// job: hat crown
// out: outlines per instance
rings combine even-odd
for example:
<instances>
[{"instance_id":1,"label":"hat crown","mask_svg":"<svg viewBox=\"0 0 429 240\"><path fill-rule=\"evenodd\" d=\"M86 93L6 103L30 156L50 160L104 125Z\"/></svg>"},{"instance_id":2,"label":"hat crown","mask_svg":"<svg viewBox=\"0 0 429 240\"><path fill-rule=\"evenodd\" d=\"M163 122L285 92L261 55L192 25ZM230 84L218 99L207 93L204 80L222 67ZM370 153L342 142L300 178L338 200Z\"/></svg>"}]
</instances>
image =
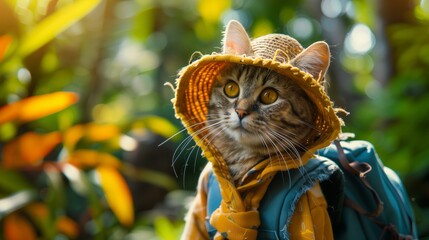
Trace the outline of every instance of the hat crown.
<instances>
[{"instance_id":1,"label":"hat crown","mask_svg":"<svg viewBox=\"0 0 429 240\"><path fill-rule=\"evenodd\" d=\"M289 62L304 50L304 49L298 41L288 35L280 34L268 34L251 40L243 26L238 21L232 20L228 24L224 33L223 44L223 54L244 55L251 57L274 60L282 62Z\"/></svg>"},{"instance_id":2,"label":"hat crown","mask_svg":"<svg viewBox=\"0 0 429 240\"><path fill-rule=\"evenodd\" d=\"M251 41L251 46L253 50L255 58L271 59L282 62L289 62L299 54L303 51L303 48L299 42L293 38L287 35L281 34L270 34L257 38Z\"/></svg>"},{"instance_id":3,"label":"hat crown","mask_svg":"<svg viewBox=\"0 0 429 240\"><path fill-rule=\"evenodd\" d=\"M317 42L304 49L298 41L288 35L280 34L270 34L251 40L243 26L239 22L232 20L227 26L224 34L223 45L223 54L244 56L258 59L271 60L282 64L284 63L292 65L297 68L312 75L317 81L323 81L326 72L329 66L330 58L329 47L325 42Z\"/></svg>"}]
</instances>

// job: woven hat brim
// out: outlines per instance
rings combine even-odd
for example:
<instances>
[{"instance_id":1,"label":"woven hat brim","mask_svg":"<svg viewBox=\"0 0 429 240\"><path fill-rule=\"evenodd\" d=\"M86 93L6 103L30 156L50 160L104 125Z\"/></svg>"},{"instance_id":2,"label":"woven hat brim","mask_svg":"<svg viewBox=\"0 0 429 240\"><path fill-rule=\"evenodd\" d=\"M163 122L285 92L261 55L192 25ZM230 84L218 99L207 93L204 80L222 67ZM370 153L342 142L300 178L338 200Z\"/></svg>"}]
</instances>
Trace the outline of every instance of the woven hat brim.
<instances>
[{"instance_id":1,"label":"woven hat brim","mask_svg":"<svg viewBox=\"0 0 429 240\"><path fill-rule=\"evenodd\" d=\"M208 142L200 141L208 133L204 130L206 118L208 111L208 105L212 86L222 68L231 63L249 65L266 68L285 76L288 79L292 80L302 88L313 102L317 109L315 121L315 125L317 129L314 133L314 138L308 139L309 143L304 143L308 150L316 150L330 144L333 140L337 138L341 131L342 120L336 114L333 104L318 80L314 79L312 75L302 71L288 63L284 63L274 60L233 55L211 54L213 55L205 55L181 70L177 79L175 98L173 100L176 116L181 119L183 123L198 145L206 150Z\"/></svg>"}]
</instances>

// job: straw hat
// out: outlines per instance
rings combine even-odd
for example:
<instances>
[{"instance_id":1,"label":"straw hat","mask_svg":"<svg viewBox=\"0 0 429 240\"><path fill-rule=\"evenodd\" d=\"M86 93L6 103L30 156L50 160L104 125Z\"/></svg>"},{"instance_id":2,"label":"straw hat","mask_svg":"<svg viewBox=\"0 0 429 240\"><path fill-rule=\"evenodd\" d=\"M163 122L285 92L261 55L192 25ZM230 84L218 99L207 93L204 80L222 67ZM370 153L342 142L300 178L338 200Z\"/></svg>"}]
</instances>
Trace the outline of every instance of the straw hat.
<instances>
[{"instance_id":1,"label":"straw hat","mask_svg":"<svg viewBox=\"0 0 429 240\"><path fill-rule=\"evenodd\" d=\"M270 34L251 40L240 23L236 21L231 21L226 28L223 44L223 52L204 55L181 70L176 81L175 97L172 101L176 112L176 117L180 118L190 134L196 133L193 137L197 144L205 150L214 151L203 139L207 133L202 129L206 125L198 123L205 123L208 110L208 104L213 83L221 70L229 64L242 64L266 68L285 76L285 80L292 80L304 90L316 107L314 124L316 128L311 135L302 144L306 145L308 150L313 152L328 145L340 135L342 120L336 115L337 109L335 109L323 86L324 76L329 64L329 46L323 42L318 42L305 49L292 37L281 34ZM325 56L319 52L326 52Z\"/></svg>"}]
</instances>

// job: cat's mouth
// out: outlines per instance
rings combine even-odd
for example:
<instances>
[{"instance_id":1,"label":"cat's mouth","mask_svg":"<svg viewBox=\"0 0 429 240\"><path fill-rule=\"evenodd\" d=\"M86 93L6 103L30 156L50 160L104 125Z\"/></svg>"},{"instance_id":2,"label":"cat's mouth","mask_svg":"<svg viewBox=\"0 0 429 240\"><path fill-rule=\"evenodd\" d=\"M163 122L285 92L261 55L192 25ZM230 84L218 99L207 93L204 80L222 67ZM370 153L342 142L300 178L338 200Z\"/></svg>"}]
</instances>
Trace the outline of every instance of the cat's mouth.
<instances>
[{"instance_id":1,"label":"cat's mouth","mask_svg":"<svg viewBox=\"0 0 429 240\"><path fill-rule=\"evenodd\" d=\"M246 124L237 124L237 126L236 126L231 129L236 135L236 137L242 141L251 140L251 138L253 143L253 137L255 134L254 130L250 129L249 126L244 125Z\"/></svg>"},{"instance_id":2,"label":"cat's mouth","mask_svg":"<svg viewBox=\"0 0 429 240\"><path fill-rule=\"evenodd\" d=\"M252 132L244 127L243 125L238 125L237 127L233 128L233 130L240 133L251 134Z\"/></svg>"},{"instance_id":3,"label":"cat's mouth","mask_svg":"<svg viewBox=\"0 0 429 240\"><path fill-rule=\"evenodd\" d=\"M242 119L244 120L239 120L233 125L231 129L235 132L239 133L241 135L245 135L252 134L252 135L254 134L253 131L251 131L249 124L248 119Z\"/></svg>"},{"instance_id":4,"label":"cat's mouth","mask_svg":"<svg viewBox=\"0 0 429 240\"><path fill-rule=\"evenodd\" d=\"M255 147L259 147L261 143L255 130L251 130L245 126L241 125L239 125L231 129L230 133L232 133L232 137L239 143L243 146L245 146L251 148Z\"/></svg>"}]
</instances>

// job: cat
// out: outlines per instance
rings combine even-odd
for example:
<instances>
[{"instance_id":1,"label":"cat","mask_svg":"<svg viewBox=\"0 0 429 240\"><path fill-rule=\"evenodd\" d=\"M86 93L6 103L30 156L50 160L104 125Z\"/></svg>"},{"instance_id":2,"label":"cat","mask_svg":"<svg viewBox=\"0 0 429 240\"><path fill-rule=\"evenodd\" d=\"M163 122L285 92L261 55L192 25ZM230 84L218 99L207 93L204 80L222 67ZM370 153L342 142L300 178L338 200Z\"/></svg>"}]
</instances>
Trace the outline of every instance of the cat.
<instances>
[{"instance_id":1,"label":"cat","mask_svg":"<svg viewBox=\"0 0 429 240\"><path fill-rule=\"evenodd\" d=\"M217 78L212 89L208 107L207 124L211 142L217 149L221 149L223 157L227 162L234 180L241 179L246 172L261 160L276 155L288 155L299 159L301 153L307 151L302 142L314 128L314 106L304 91L293 82L273 71L259 67L233 64L222 70Z\"/></svg>"},{"instance_id":2,"label":"cat","mask_svg":"<svg viewBox=\"0 0 429 240\"><path fill-rule=\"evenodd\" d=\"M202 149L209 162L200 175L197 194L187 215L187 222L181 239L255 239L262 236L264 229L258 229L260 225L259 204L276 173L303 166L320 146L325 146L338 136L341 124L324 89L324 81L330 60L329 46L324 42L317 42L304 49L295 39L283 34L270 34L251 40L242 25L236 21L231 21L227 26L224 34L222 54L205 55L182 70L177 79L176 97L173 101L177 117L181 119L191 136ZM309 238L332 239L332 231L327 209L327 205L318 182L320 178L308 179L308 187L300 192L301 196L294 201L288 211L287 225L274 230L285 238ZM217 190L208 189L213 181L218 182ZM221 199L215 197L211 199L212 193L219 196L220 191ZM188 144L190 140L186 139L182 146Z\"/></svg>"}]
</instances>

